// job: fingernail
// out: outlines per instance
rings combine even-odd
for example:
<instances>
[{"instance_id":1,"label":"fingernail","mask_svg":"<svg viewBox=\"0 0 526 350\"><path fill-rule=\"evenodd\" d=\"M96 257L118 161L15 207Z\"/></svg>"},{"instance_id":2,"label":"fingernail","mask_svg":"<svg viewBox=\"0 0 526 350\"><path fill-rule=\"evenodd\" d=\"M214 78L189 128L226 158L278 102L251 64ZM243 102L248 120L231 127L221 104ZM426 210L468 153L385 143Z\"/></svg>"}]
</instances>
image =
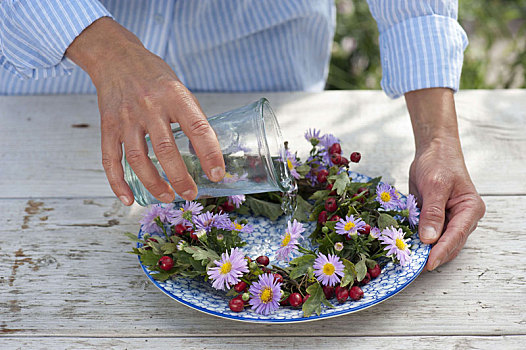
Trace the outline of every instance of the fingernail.
<instances>
[{"instance_id":1,"label":"fingernail","mask_svg":"<svg viewBox=\"0 0 526 350\"><path fill-rule=\"evenodd\" d=\"M436 240L437 236L438 236L437 232L434 227L430 226L426 226L422 228L419 233L421 239L430 240Z\"/></svg>"},{"instance_id":2,"label":"fingernail","mask_svg":"<svg viewBox=\"0 0 526 350\"><path fill-rule=\"evenodd\" d=\"M128 197L123 195L124 196L119 196L119 198L123 204L127 206L131 204L130 202L131 202L129 198Z\"/></svg>"},{"instance_id":3,"label":"fingernail","mask_svg":"<svg viewBox=\"0 0 526 350\"><path fill-rule=\"evenodd\" d=\"M187 190L182 193L182 197L185 198L189 198L194 199L195 197L195 192L192 190Z\"/></svg>"},{"instance_id":4,"label":"fingernail","mask_svg":"<svg viewBox=\"0 0 526 350\"><path fill-rule=\"evenodd\" d=\"M441 262L441 260L439 259L437 260L436 260L434 265L432 266L432 270L433 270L439 266L440 266Z\"/></svg>"},{"instance_id":5,"label":"fingernail","mask_svg":"<svg viewBox=\"0 0 526 350\"><path fill-rule=\"evenodd\" d=\"M224 173L223 168L219 167L216 167L211 170L211 175L212 179L210 179L214 181L218 181L220 180L224 177Z\"/></svg>"},{"instance_id":6,"label":"fingernail","mask_svg":"<svg viewBox=\"0 0 526 350\"><path fill-rule=\"evenodd\" d=\"M170 193L164 193L160 195L159 198L162 202L172 202L174 198Z\"/></svg>"}]
</instances>

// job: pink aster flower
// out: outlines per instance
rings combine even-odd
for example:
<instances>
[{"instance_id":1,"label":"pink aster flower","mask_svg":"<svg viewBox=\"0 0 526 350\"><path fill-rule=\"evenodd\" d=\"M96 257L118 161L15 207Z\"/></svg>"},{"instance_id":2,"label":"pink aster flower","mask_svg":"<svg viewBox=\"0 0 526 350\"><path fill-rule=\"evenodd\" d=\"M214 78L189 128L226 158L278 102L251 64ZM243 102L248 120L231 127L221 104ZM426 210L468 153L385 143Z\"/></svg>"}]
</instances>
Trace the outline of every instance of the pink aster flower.
<instances>
[{"instance_id":1,"label":"pink aster flower","mask_svg":"<svg viewBox=\"0 0 526 350\"><path fill-rule=\"evenodd\" d=\"M394 258L403 266L411 262L410 252L407 242L411 239L404 239L404 234L402 229L398 229L391 227L383 230L379 239L383 245L387 246L383 249L388 251L386 256Z\"/></svg>"},{"instance_id":2,"label":"pink aster flower","mask_svg":"<svg viewBox=\"0 0 526 350\"><path fill-rule=\"evenodd\" d=\"M259 314L267 315L279 308L279 301L281 297L281 282L276 281L273 275L268 273L260 275L258 281L252 284L249 289L251 296L249 303L254 311Z\"/></svg>"},{"instance_id":3,"label":"pink aster flower","mask_svg":"<svg viewBox=\"0 0 526 350\"><path fill-rule=\"evenodd\" d=\"M407 197L405 207L403 207L402 215L403 214L404 215L404 219L407 219L409 223L411 228L413 228L417 226L419 222L419 216L420 212L417 206L417 204L415 198L411 193Z\"/></svg>"},{"instance_id":4,"label":"pink aster flower","mask_svg":"<svg viewBox=\"0 0 526 350\"><path fill-rule=\"evenodd\" d=\"M249 271L246 260L243 253L238 250L238 248L232 248L229 255L227 251L221 255L221 259L213 262L218 266L208 269L207 274L213 281L212 286L217 289L221 290L225 290L238 283L243 275L243 273L248 273Z\"/></svg>"},{"instance_id":5,"label":"pink aster flower","mask_svg":"<svg viewBox=\"0 0 526 350\"><path fill-rule=\"evenodd\" d=\"M143 218L139 221L142 225L142 230L148 233L163 233L162 229L155 221L158 217L161 222L166 224L170 223L175 211L171 205L166 207L160 204L155 204L151 206L148 212L144 213Z\"/></svg>"},{"instance_id":6,"label":"pink aster flower","mask_svg":"<svg viewBox=\"0 0 526 350\"><path fill-rule=\"evenodd\" d=\"M245 174L240 175L236 173L230 174L232 173L226 172L224 178L218 183L231 184L240 181L246 180L248 176L248 173L243 173Z\"/></svg>"},{"instance_id":7,"label":"pink aster flower","mask_svg":"<svg viewBox=\"0 0 526 350\"><path fill-rule=\"evenodd\" d=\"M191 201L187 201L181 208L174 210L174 214L170 221L174 226L179 224L183 224L186 226L192 226L192 221L193 216L199 215L203 209L203 206L197 202Z\"/></svg>"},{"instance_id":8,"label":"pink aster flower","mask_svg":"<svg viewBox=\"0 0 526 350\"><path fill-rule=\"evenodd\" d=\"M322 285L327 286L333 286L340 282L340 277L344 277L344 265L338 256L329 254L328 257L321 253L319 253L313 264L314 272L317 279Z\"/></svg>"},{"instance_id":9,"label":"pink aster flower","mask_svg":"<svg viewBox=\"0 0 526 350\"><path fill-rule=\"evenodd\" d=\"M382 207L386 210L394 210L400 205L400 201L399 196L394 187L393 187L386 183L382 183L377 186L376 193L377 194L376 201L380 203Z\"/></svg>"},{"instance_id":10,"label":"pink aster flower","mask_svg":"<svg viewBox=\"0 0 526 350\"><path fill-rule=\"evenodd\" d=\"M366 224L362 219L358 217L356 218L352 215L346 216L345 221L343 218L339 220L335 227L336 233L342 235L346 235L349 237L353 235L357 235L358 231L364 228Z\"/></svg>"},{"instance_id":11,"label":"pink aster flower","mask_svg":"<svg viewBox=\"0 0 526 350\"><path fill-rule=\"evenodd\" d=\"M239 208L242 203L246 200L246 198L244 194L240 194L242 195L236 195L230 196L228 197L228 201L232 204L236 206L236 208Z\"/></svg>"},{"instance_id":12,"label":"pink aster flower","mask_svg":"<svg viewBox=\"0 0 526 350\"><path fill-rule=\"evenodd\" d=\"M288 222L288 227L286 231L282 241L281 246L277 251L276 255L278 260L289 261L291 252L296 249L299 242L299 239L303 238L301 234L305 230L302 224L295 219L293 223Z\"/></svg>"}]
</instances>

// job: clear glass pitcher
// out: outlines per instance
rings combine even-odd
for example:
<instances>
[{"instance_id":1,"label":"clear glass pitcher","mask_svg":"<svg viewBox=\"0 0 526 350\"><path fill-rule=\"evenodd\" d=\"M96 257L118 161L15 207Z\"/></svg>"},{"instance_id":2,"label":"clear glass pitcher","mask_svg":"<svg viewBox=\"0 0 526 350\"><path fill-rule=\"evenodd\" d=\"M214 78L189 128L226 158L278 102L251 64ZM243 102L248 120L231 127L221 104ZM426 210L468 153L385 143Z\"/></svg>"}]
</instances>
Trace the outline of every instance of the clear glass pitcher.
<instances>
[{"instance_id":1,"label":"clear glass pitcher","mask_svg":"<svg viewBox=\"0 0 526 350\"><path fill-rule=\"evenodd\" d=\"M173 127L172 130L177 147L183 158L189 173L194 180L198 188L197 198L215 197L275 191L288 192L293 189L294 184L288 168L286 152L279 125L267 99L263 98L254 103L210 117L208 121L216 133L225 162L226 170L226 176L218 183L210 181L202 169L199 161L189 140L179 127ZM138 204L144 206L155 203L160 203L144 186L140 181L125 158L124 168L126 181L130 187ZM167 177L155 155L148 134L147 136L148 154L150 158L162 177L168 182ZM174 202L184 200L176 194Z\"/></svg>"}]
</instances>

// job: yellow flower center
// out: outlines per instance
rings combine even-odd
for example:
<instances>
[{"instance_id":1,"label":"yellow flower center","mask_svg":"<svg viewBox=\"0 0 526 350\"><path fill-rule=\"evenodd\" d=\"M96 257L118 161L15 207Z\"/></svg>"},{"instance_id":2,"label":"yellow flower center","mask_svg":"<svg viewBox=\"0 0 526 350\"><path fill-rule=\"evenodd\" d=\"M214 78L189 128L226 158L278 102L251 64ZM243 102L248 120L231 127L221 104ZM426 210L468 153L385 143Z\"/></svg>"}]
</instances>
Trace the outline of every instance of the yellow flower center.
<instances>
[{"instance_id":1,"label":"yellow flower center","mask_svg":"<svg viewBox=\"0 0 526 350\"><path fill-rule=\"evenodd\" d=\"M241 230L243 229L243 225L236 223L234 223L234 226L236 230Z\"/></svg>"},{"instance_id":2,"label":"yellow flower center","mask_svg":"<svg viewBox=\"0 0 526 350\"><path fill-rule=\"evenodd\" d=\"M184 212L184 209L183 208L179 208L180 210Z\"/></svg>"},{"instance_id":3,"label":"yellow flower center","mask_svg":"<svg viewBox=\"0 0 526 350\"><path fill-rule=\"evenodd\" d=\"M389 202L391 199L391 195L387 192L382 192L380 196L382 201L385 202Z\"/></svg>"},{"instance_id":4,"label":"yellow flower center","mask_svg":"<svg viewBox=\"0 0 526 350\"><path fill-rule=\"evenodd\" d=\"M323 267L323 273L326 275L330 276L334 274L335 270L335 268L333 264L331 263L326 263Z\"/></svg>"},{"instance_id":5,"label":"yellow flower center","mask_svg":"<svg viewBox=\"0 0 526 350\"><path fill-rule=\"evenodd\" d=\"M407 245L402 239L398 238L397 238L395 242L396 247L400 250L405 250L407 246Z\"/></svg>"},{"instance_id":6,"label":"yellow flower center","mask_svg":"<svg viewBox=\"0 0 526 350\"><path fill-rule=\"evenodd\" d=\"M349 222L345 224L344 229L345 231L349 231L356 226L355 225L353 222Z\"/></svg>"},{"instance_id":7,"label":"yellow flower center","mask_svg":"<svg viewBox=\"0 0 526 350\"><path fill-rule=\"evenodd\" d=\"M228 172L225 172L225 176L223 177L227 178L231 178L234 176Z\"/></svg>"},{"instance_id":8,"label":"yellow flower center","mask_svg":"<svg viewBox=\"0 0 526 350\"><path fill-rule=\"evenodd\" d=\"M272 289L269 287L265 287L262 292L260 296L260 298L263 303L267 303L271 301L272 301L273 295Z\"/></svg>"},{"instance_id":9,"label":"yellow flower center","mask_svg":"<svg viewBox=\"0 0 526 350\"><path fill-rule=\"evenodd\" d=\"M294 169L293 168L293 165L291 161L288 159L287 160L287 165L289 169L290 170Z\"/></svg>"},{"instance_id":10,"label":"yellow flower center","mask_svg":"<svg viewBox=\"0 0 526 350\"><path fill-rule=\"evenodd\" d=\"M286 232L285 236L281 244L282 247L287 246L289 243L291 239L291 236L289 232Z\"/></svg>"},{"instance_id":11,"label":"yellow flower center","mask_svg":"<svg viewBox=\"0 0 526 350\"><path fill-rule=\"evenodd\" d=\"M221 270L221 274L225 274L229 273L232 269L232 265L231 262L225 262L221 267L220 272Z\"/></svg>"}]
</instances>

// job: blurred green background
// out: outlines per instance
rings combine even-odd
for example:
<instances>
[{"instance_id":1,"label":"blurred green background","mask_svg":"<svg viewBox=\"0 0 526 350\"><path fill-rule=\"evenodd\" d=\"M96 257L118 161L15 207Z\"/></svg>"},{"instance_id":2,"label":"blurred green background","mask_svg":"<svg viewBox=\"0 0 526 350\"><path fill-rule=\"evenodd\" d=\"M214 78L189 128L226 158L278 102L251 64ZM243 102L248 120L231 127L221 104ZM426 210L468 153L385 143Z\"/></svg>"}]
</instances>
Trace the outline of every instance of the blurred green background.
<instances>
[{"instance_id":1,"label":"blurred green background","mask_svg":"<svg viewBox=\"0 0 526 350\"><path fill-rule=\"evenodd\" d=\"M522 88L526 88L526 0L459 0L459 22L467 33L470 43L465 52L464 61L460 85L461 89ZM327 89L380 89L381 73L377 26L368 9L367 0L336 0L337 10L337 24L327 85Z\"/></svg>"}]
</instances>

